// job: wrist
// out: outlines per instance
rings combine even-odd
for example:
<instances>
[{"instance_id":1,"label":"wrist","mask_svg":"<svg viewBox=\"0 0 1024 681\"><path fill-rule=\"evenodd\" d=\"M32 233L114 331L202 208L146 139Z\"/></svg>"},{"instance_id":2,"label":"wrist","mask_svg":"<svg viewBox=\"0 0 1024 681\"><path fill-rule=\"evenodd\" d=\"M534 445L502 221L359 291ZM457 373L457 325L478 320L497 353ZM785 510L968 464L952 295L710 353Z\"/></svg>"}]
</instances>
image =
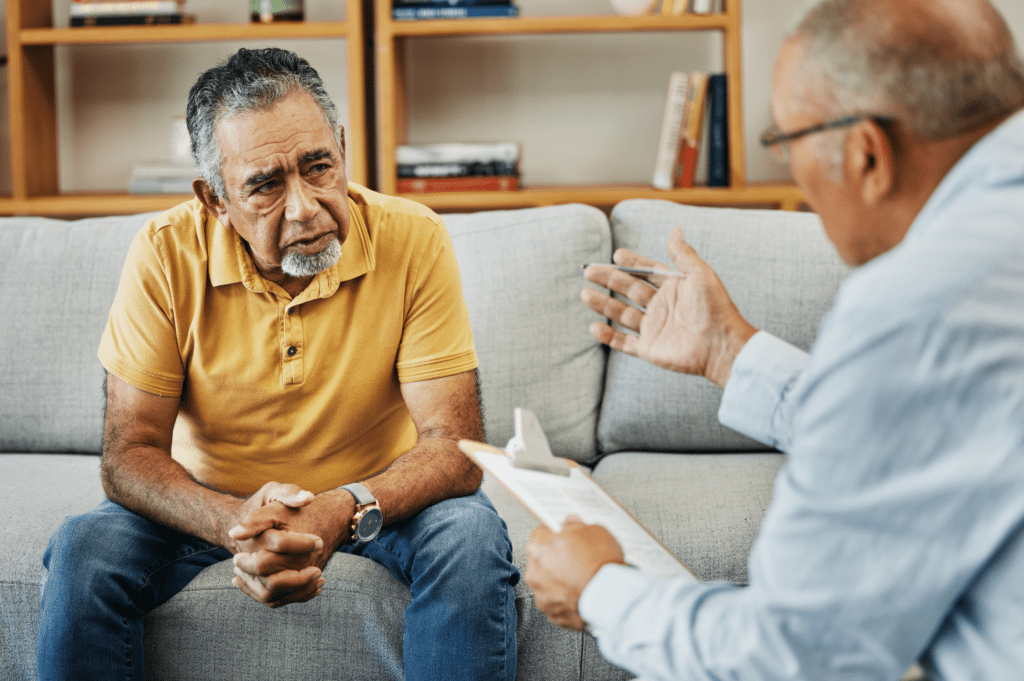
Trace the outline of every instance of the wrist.
<instances>
[{"instance_id":1,"label":"wrist","mask_svg":"<svg viewBox=\"0 0 1024 681\"><path fill-rule=\"evenodd\" d=\"M717 350L709 363L706 378L723 389L730 378L732 367L736 358L750 339L757 333L757 329L741 318L738 323L726 328L717 346Z\"/></svg>"}]
</instances>

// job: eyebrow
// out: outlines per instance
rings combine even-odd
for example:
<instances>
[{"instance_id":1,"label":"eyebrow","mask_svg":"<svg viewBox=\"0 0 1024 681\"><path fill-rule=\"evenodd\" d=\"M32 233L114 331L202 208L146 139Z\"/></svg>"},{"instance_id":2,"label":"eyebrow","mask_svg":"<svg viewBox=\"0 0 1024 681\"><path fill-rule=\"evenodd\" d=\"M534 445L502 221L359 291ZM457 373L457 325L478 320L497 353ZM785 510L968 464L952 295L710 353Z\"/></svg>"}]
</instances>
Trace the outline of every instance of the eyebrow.
<instances>
[{"instance_id":1,"label":"eyebrow","mask_svg":"<svg viewBox=\"0 0 1024 681\"><path fill-rule=\"evenodd\" d=\"M247 177L245 181L245 187L250 188L255 187L278 176L283 172L281 166L277 166L266 170L258 171ZM323 148L310 151L303 155L300 159L300 163L305 164L325 159L334 159L334 153L329 149Z\"/></svg>"}]
</instances>

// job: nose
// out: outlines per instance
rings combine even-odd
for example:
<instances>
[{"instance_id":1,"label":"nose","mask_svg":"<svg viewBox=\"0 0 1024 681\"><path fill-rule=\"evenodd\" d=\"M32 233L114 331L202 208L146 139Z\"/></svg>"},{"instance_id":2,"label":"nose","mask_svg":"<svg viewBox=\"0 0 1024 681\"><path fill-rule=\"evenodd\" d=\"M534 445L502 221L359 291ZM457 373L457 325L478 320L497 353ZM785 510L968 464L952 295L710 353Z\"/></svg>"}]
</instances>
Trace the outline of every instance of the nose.
<instances>
[{"instance_id":1,"label":"nose","mask_svg":"<svg viewBox=\"0 0 1024 681\"><path fill-rule=\"evenodd\" d=\"M287 190L285 208L285 218L290 221L303 222L309 222L320 210L320 205L315 196L313 188L300 178L289 178L287 185Z\"/></svg>"}]
</instances>

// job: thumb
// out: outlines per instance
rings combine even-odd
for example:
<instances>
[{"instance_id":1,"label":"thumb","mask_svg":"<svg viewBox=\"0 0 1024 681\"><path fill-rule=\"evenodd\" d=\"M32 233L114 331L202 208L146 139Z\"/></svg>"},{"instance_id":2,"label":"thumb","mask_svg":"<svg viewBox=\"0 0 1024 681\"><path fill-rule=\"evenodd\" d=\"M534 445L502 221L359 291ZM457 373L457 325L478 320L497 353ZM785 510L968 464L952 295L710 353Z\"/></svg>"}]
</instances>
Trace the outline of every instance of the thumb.
<instances>
[{"instance_id":1,"label":"thumb","mask_svg":"<svg viewBox=\"0 0 1024 681\"><path fill-rule=\"evenodd\" d=\"M288 507L293 508L300 508L307 505L313 501L315 495L312 492L303 490L295 484L268 483L261 491L263 499L263 505L269 504L275 502L279 502Z\"/></svg>"},{"instance_id":2,"label":"thumb","mask_svg":"<svg viewBox=\"0 0 1024 681\"><path fill-rule=\"evenodd\" d=\"M668 243L668 250L671 258L677 269L685 274L703 262L694 249L685 241L681 228L676 227L670 232Z\"/></svg>"}]
</instances>

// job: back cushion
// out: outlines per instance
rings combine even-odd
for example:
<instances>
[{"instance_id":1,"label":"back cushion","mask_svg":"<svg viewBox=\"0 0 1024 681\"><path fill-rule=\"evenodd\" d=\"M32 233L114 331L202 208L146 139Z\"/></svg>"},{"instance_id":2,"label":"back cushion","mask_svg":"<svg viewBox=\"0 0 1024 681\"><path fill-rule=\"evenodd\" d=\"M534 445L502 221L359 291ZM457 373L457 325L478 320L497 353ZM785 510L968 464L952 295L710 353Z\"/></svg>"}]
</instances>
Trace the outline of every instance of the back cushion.
<instances>
[{"instance_id":1,"label":"back cushion","mask_svg":"<svg viewBox=\"0 0 1024 681\"><path fill-rule=\"evenodd\" d=\"M102 440L103 372L96 353L131 240L151 214L67 221L38 218L4 218L0 224L0 425L0 451L100 453Z\"/></svg>"},{"instance_id":2,"label":"back cushion","mask_svg":"<svg viewBox=\"0 0 1024 681\"><path fill-rule=\"evenodd\" d=\"M808 350L815 337L820 320L829 308L840 283L849 271L824 235L817 215L793 212L692 207L659 200L631 200L618 204L611 214L614 248L627 248L671 266L667 250L668 236L673 227L680 227L688 243L716 271L742 315L754 326ZM762 451L768 447L721 425L716 417L723 390L702 378L673 373L617 351L609 357L604 399L599 427L600 447L603 453L627 450L684 451Z\"/></svg>"},{"instance_id":3,"label":"back cushion","mask_svg":"<svg viewBox=\"0 0 1024 681\"><path fill-rule=\"evenodd\" d=\"M600 319L580 301L579 294L585 283L580 265L594 261L607 261L611 251L611 238L606 215L592 206L572 205L442 216L454 242L479 360L488 442L502 448L514 434L513 408L522 406L535 412L549 439L554 454L584 462L596 456L595 438L606 351L588 332L589 324Z\"/></svg>"}]
</instances>

